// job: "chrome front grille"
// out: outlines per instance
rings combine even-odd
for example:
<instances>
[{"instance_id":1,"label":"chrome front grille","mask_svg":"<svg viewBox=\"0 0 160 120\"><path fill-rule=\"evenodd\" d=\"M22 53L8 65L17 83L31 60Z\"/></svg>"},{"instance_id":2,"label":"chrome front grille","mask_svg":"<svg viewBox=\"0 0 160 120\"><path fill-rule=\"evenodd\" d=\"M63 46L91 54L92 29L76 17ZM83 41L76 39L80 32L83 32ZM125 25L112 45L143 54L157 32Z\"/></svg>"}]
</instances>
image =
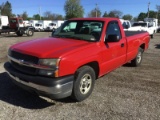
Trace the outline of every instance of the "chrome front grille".
<instances>
[{"instance_id":1,"label":"chrome front grille","mask_svg":"<svg viewBox=\"0 0 160 120\"><path fill-rule=\"evenodd\" d=\"M24 54L14 51L10 51L10 53L9 58L13 67L19 71L26 74L36 75L37 74L37 70L39 69L33 67L32 64L34 65L38 64L39 59L36 57L29 55Z\"/></svg>"}]
</instances>

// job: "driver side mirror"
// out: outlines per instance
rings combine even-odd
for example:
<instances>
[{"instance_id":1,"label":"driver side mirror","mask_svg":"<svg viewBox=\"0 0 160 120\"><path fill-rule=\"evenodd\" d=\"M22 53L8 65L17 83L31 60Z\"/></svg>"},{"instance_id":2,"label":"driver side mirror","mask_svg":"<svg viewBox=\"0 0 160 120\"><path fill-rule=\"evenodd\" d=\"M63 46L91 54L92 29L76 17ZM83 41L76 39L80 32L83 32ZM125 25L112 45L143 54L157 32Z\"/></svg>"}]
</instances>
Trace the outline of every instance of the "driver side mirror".
<instances>
[{"instance_id":1,"label":"driver side mirror","mask_svg":"<svg viewBox=\"0 0 160 120\"><path fill-rule=\"evenodd\" d=\"M119 42L120 38L118 35L112 34L107 36L109 37L105 39L105 42Z\"/></svg>"}]
</instances>

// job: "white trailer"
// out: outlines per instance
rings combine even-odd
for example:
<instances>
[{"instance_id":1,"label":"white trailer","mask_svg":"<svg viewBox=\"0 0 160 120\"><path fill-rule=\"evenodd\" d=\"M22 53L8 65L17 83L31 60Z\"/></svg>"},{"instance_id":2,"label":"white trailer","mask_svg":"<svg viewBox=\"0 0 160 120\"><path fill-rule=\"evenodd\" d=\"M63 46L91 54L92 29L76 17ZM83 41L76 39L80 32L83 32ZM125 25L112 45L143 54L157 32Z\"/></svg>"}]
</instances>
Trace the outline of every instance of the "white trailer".
<instances>
[{"instance_id":1,"label":"white trailer","mask_svg":"<svg viewBox=\"0 0 160 120\"><path fill-rule=\"evenodd\" d=\"M145 22L149 22L152 26L154 30L154 33L156 33L158 28L158 19L154 18L145 18L144 20Z\"/></svg>"},{"instance_id":2,"label":"white trailer","mask_svg":"<svg viewBox=\"0 0 160 120\"><path fill-rule=\"evenodd\" d=\"M52 22L56 23L57 27L57 28L61 26L64 22L63 20L57 20Z\"/></svg>"},{"instance_id":3,"label":"white trailer","mask_svg":"<svg viewBox=\"0 0 160 120\"><path fill-rule=\"evenodd\" d=\"M52 21L50 20L45 20L41 21L41 22L43 26L44 31L48 26L51 22L52 24Z\"/></svg>"},{"instance_id":4,"label":"white trailer","mask_svg":"<svg viewBox=\"0 0 160 120\"><path fill-rule=\"evenodd\" d=\"M35 21L37 20L32 20L31 23L34 24L34 27L36 31L42 31L46 30L46 29L49 25L50 24L53 22L50 20L41 20Z\"/></svg>"},{"instance_id":5,"label":"white trailer","mask_svg":"<svg viewBox=\"0 0 160 120\"><path fill-rule=\"evenodd\" d=\"M29 22L33 28L34 26L35 28L35 24L38 23L38 20L30 20Z\"/></svg>"},{"instance_id":6,"label":"white trailer","mask_svg":"<svg viewBox=\"0 0 160 120\"><path fill-rule=\"evenodd\" d=\"M8 16L0 16L0 31L1 31L3 26L8 26L9 23Z\"/></svg>"}]
</instances>

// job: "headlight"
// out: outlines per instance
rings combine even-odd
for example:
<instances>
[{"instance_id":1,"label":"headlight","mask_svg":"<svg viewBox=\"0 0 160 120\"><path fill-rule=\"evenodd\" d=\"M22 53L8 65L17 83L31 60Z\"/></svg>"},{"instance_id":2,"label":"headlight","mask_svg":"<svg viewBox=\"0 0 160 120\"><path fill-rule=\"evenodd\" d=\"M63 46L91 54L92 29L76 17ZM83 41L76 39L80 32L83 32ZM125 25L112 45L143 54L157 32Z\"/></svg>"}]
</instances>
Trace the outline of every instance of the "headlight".
<instances>
[{"instance_id":1,"label":"headlight","mask_svg":"<svg viewBox=\"0 0 160 120\"><path fill-rule=\"evenodd\" d=\"M11 56L11 48L9 48L8 51L8 55Z\"/></svg>"},{"instance_id":2,"label":"headlight","mask_svg":"<svg viewBox=\"0 0 160 120\"><path fill-rule=\"evenodd\" d=\"M40 59L39 61L39 65L40 65L42 69L39 70L39 74L42 75L49 76L58 77L58 73L59 63L60 59Z\"/></svg>"},{"instance_id":3,"label":"headlight","mask_svg":"<svg viewBox=\"0 0 160 120\"><path fill-rule=\"evenodd\" d=\"M39 65L40 65L52 68L58 68L59 62L61 60L57 59L40 59L39 61Z\"/></svg>"},{"instance_id":4,"label":"headlight","mask_svg":"<svg viewBox=\"0 0 160 120\"><path fill-rule=\"evenodd\" d=\"M8 61L11 62L11 59L10 61L9 56L12 56L12 52L10 47L8 50Z\"/></svg>"}]
</instances>

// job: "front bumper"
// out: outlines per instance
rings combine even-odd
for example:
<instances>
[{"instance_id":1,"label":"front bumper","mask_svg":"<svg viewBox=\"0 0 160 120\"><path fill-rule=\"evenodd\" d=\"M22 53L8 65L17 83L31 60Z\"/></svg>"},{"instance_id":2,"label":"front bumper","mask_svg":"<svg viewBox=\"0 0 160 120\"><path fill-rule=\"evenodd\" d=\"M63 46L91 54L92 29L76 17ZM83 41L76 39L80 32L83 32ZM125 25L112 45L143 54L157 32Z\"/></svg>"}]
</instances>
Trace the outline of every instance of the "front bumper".
<instances>
[{"instance_id":1,"label":"front bumper","mask_svg":"<svg viewBox=\"0 0 160 120\"><path fill-rule=\"evenodd\" d=\"M6 71L11 78L14 83L19 86L29 91L35 92L40 96L48 97L52 99L58 99L67 97L71 95L73 86L73 82L74 76L72 75L59 78L51 78L39 76L30 75L22 73L14 68L12 66L9 62L6 62L4 65L4 67Z\"/></svg>"}]
</instances>

